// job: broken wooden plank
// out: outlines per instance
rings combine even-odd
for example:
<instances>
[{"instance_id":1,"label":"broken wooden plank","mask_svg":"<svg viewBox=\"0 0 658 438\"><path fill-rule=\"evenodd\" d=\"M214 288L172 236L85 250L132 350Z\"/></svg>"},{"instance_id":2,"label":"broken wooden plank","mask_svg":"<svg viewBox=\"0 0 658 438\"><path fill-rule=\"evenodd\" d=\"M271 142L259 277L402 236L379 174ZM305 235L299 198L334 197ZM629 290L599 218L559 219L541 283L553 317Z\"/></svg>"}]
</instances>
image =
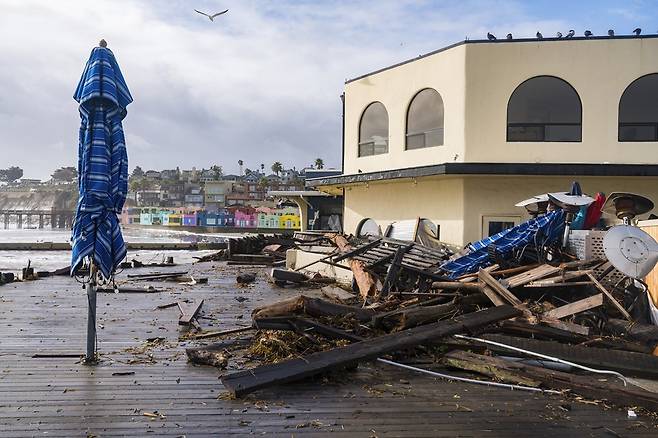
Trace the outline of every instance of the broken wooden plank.
<instances>
[{"instance_id":1,"label":"broken wooden plank","mask_svg":"<svg viewBox=\"0 0 658 438\"><path fill-rule=\"evenodd\" d=\"M519 310L510 306L498 307L471 313L455 319L422 326L391 334L312 354L306 357L263 366L231 374L222 378L222 382L227 390L233 395L239 397L263 388L278 384L295 381L331 370L350 366L362 361L373 359L383 354L422 344L437 338L465 331L469 331L502 320L521 315Z\"/></svg>"},{"instance_id":2,"label":"broken wooden plank","mask_svg":"<svg viewBox=\"0 0 658 438\"><path fill-rule=\"evenodd\" d=\"M219 337L224 335L240 333L252 330L254 330L254 328L250 326L246 327L241 327L220 331L215 331L202 333L194 335L192 339L206 339L215 337Z\"/></svg>"},{"instance_id":3,"label":"broken wooden plank","mask_svg":"<svg viewBox=\"0 0 658 438\"><path fill-rule=\"evenodd\" d=\"M472 292L479 292L481 289L481 284L477 283L468 283L457 281L436 281L431 283L431 289L454 290L462 290Z\"/></svg>"},{"instance_id":4,"label":"broken wooden plank","mask_svg":"<svg viewBox=\"0 0 658 438\"><path fill-rule=\"evenodd\" d=\"M400 272L402 259L405 253L411 249L411 245L399 247L396 251L392 261L388 268L386 277L383 283L382 289L380 293L381 296L386 296L389 292L398 278Z\"/></svg>"},{"instance_id":5,"label":"broken wooden plank","mask_svg":"<svg viewBox=\"0 0 658 438\"><path fill-rule=\"evenodd\" d=\"M348 304L354 301L357 298L354 294L336 286L326 286L321 289L321 293L326 297L334 301L338 302L342 304Z\"/></svg>"},{"instance_id":6,"label":"broken wooden plank","mask_svg":"<svg viewBox=\"0 0 658 438\"><path fill-rule=\"evenodd\" d=\"M181 314L179 318L179 324L183 325L191 323L196 316L200 310L203 304L204 300L193 302L190 306L183 302L177 302Z\"/></svg>"},{"instance_id":7,"label":"broken wooden plank","mask_svg":"<svg viewBox=\"0 0 658 438\"><path fill-rule=\"evenodd\" d=\"M604 294L617 310L628 320L632 319L630 315L626 310L612 295L591 273L587 274L587 275L590 280L595 286L598 289Z\"/></svg>"},{"instance_id":8,"label":"broken wooden plank","mask_svg":"<svg viewBox=\"0 0 658 438\"><path fill-rule=\"evenodd\" d=\"M581 281L579 282L566 282L562 283L552 282L535 282L522 286L525 288L555 288L572 287L589 286L594 284L589 281Z\"/></svg>"},{"instance_id":9,"label":"broken wooden plank","mask_svg":"<svg viewBox=\"0 0 658 438\"><path fill-rule=\"evenodd\" d=\"M505 305L506 303L492 288L484 283L479 283L479 288L482 292L495 306Z\"/></svg>"},{"instance_id":10,"label":"broken wooden plank","mask_svg":"<svg viewBox=\"0 0 658 438\"><path fill-rule=\"evenodd\" d=\"M501 280L501 283L505 284L507 288L512 289L526 284L549 276L561 271L562 269L558 267L544 264L519 274L509 277L504 280Z\"/></svg>"},{"instance_id":11,"label":"broken wooden plank","mask_svg":"<svg viewBox=\"0 0 658 438\"><path fill-rule=\"evenodd\" d=\"M364 300L369 296L374 296L377 291L375 278L365 268L365 263L361 261L353 259L349 259L349 266L353 274L361 296ZM337 235L326 236L333 242L334 242L340 251L346 253L350 252L352 249L347 240L344 236L336 234ZM331 262L336 264L338 262Z\"/></svg>"},{"instance_id":12,"label":"broken wooden plank","mask_svg":"<svg viewBox=\"0 0 658 438\"><path fill-rule=\"evenodd\" d=\"M510 304L517 306L522 305L522 303L519 299L500 283L492 277L490 273L486 272L483 268L478 271L478 278L483 282L489 286L493 291Z\"/></svg>"},{"instance_id":13,"label":"broken wooden plank","mask_svg":"<svg viewBox=\"0 0 658 438\"><path fill-rule=\"evenodd\" d=\"M650 392L632 385L625 386L616 379L602 379L598 376L589 376L572 374L488 356L480 355L463 351L452 351L445 356L446 363L456 368L470 370L508 383L523 384L535 387L537 383L545 388L572 391L582 396L596 400L606 400L619 406L639 406L655 412L658 407L658 394Z\"/></svg>"},{"instance_id":14,"label":"broken wooden plank","mask_svg":"<svg viewBox=\"0 0 658 438\"><path fill-rule=\"evenodd\" d=\"M375 313L373 309L367 309L359 307L334 303L318 298L312 298L301 294L300 296L278 302L265 306L257 308L252 311L252 319L256 319L280 316L286 316L304 313L308 315L316 317L327 316L341 316L352 315L358 320L362 322L370 321Z\"/></svg>"},{"instance_id":15,"label":"broken wooden plank","mask_svg":"<svg viewBox=\"0 0 658 438\"><path fill-rule=\"evenodd\" d=\"M590 367L617 371L627 376L632 376L652 378L658 378L658 358L647 354L602 348L567 345L555 342L532 339L514 337L496 334L483 334L480 338L555 357ZM519 354L504 348L487 344L487 349L502 354L515 356Z\"/></svg>"},{"instance_id":16,"label":"broken wooden plank","mask_svg":"<svg viewBox=\"0 0 658 438\"><path fill-rule=\"evenodd\" d=\"M603 303L603 294L598 294L593 296L573 302L563 306L554 309L544 313L546 317L559 319L579 313L602 305Z\"/></svg>"},{"instance_id":17,"label":"broken wooden plank","mask_svg":"<svg viewBox=\"0 0 658 438\"><path fill-rule=\"evenodd\" d=\"M275 330L285 330L311 332L317 333L332 339L345 339L357 342L365 339L347 331L308 319L295 316L285 316L283 317L261 318L254 321L254 327L258 329Z\"/></svg>"},{"instance_id":18,"label":"broken wooden plank","mask_svg":"<svg viewBox=\"0 0 658 438\"><path fill-rule=\"evenodd\" d=\"M580 270L578 271L564 271L559 275L551 277L544 278L537 281L530 282L530 284L537 284L560 283L566 282L588 275L586 274L594 272L591 270Z\"/></svg>"}]
</instances>

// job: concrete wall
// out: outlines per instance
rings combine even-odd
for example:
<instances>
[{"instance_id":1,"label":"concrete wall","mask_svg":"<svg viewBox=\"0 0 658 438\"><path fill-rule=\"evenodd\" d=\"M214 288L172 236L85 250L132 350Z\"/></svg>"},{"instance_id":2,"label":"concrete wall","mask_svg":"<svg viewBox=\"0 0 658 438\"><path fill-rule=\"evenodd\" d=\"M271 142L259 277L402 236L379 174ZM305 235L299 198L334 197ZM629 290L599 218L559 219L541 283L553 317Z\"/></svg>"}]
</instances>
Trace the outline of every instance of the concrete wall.
<instances>
[{"instance_id":1,"label":"concrete wall","mask_svg":"<svg viewBox=\"0 0 658 438\"><path fill-rule=\"evenodd\" d=\"M492 44L466 44L466 148L464 161L471 162L630 163L658 163L658 144L654 142L618 142L618 108L620 97L628 85L636 79L650 73L658 73L658 39L626 39L529 42ZM514 89L524 81L539 75L550 75L559 77L570 83L579 94L582 104L582 142L506 142L507 103ZM446 113L452 110L446 107Z\"/></svg>"},{"instance_id":2,"label":"concrete wall","mask_svg":"<svg viewBox=\"0 0 658 438\"><path fill-rule=\"evenodd\" d=\"M453 160L455 155L463 156L464 138L464 84L465 46L459 46L435 56L424 58L412 63L346 84L345 91L345 164L344 173L351 174L361 171L366 172L442 163ZM405 134L407 107L416 93L425 88L434 88L441 96L446 109L444 117L444 144L441 146L405 151ZM387 110L389 118L389 153L381 155L358 157L358 145L359 125L362 113L368 105L376 100L383 103Z\"/></svg>"},{"instance_id":3,"label":"concrete wall","mask_svg":"<svg viewBox=\"0 0 658 438\"><path fill-rule=\"evenodd\" d=\"M389 223L402 220L412 220L420 217L430 219L440 226L440 238L446 242L461 245L463 233L463 183L462 178L432 177L419 179L415 183L411 180L398 180L347 187L345 194L344 229L346 233L354 233L359 222L365 218L372 218L381 226L383 231Z\"/></svg>"}]
</instances>

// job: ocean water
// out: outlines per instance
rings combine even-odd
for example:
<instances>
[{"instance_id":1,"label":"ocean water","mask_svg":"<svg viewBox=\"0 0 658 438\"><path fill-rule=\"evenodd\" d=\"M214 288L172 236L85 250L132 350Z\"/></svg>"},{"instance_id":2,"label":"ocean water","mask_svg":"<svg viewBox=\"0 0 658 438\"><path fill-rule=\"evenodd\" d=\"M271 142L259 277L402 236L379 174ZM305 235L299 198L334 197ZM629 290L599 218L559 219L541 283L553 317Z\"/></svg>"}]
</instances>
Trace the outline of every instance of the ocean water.
<instances>
[{"instance_id":1,"label":"ocean water","mask_svg":"<svg viewBox=\"0 0 658 438\"><path fill-rule=\"evenodd\" d=\"M0 251L0 272L17 272L27 265L28 260L36 270L54 270L70 265L71 251ZM190 242L223 242L229 237L238 237L242 235L234 234L197 233L187 231L130 227L123 230L124 239L128 242L150 242L167 243ZM0 229L0 242L69 242L71 234L70 230L29 229ZM176 263L189 263L194 261L193 257L211 253L215 251L180 251L128 251L127 260L136 259L145 263L164 261L167 256L173 256Z\"/></svg>"}]
</instances>

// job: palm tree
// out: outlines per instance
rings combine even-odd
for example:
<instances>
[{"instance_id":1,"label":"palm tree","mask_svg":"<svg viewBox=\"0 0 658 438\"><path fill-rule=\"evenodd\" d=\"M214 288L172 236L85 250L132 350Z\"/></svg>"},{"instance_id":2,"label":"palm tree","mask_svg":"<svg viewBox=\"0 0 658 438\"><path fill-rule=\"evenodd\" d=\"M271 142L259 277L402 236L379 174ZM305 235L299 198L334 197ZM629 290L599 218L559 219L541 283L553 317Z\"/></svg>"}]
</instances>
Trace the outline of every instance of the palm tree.
<instances>
[{"instance_id":1,"label":"palm tree","mask_svg":"<svg viewBox=\"0 0 658 438\"><path fill-rule=\"evenodd\" d=\"M241 159L239 160L238 161L240 171L240 175L241 177L243 173L242 171L244 162Z\"/></svg>"},{"instance_id":2,"label":"palm tree","mask_svg":"<svg viewBox=\"0 0 658 438\"><path fill-rule=\"evenodd\" d=\"M272 164L271 169L277 176L284 170L282 163L281 163L277 161Z\"/></svg>"},{"instance_id":3,"label":"palm tree","mask_svg":"<svg viewBox=\"0 0 658 438\"><path fill-rule=\"evenodd\" d=\"M324 165L324 163L322 159L321 158L317 158L315 161L315 165L316 169L323 169Z\"/></svg>"}]
</instances>

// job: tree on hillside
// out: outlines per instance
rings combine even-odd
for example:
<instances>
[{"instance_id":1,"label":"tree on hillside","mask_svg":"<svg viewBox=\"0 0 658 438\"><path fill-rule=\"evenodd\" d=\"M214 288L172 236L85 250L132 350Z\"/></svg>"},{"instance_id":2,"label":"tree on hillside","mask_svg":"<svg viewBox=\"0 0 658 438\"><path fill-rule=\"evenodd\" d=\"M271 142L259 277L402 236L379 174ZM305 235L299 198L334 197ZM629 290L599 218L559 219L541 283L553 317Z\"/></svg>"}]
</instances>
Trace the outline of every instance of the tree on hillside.
<instances>
[{"instance_id":1,"label":"tree on hillside","mask_svg":"<svg viewBox=\"0 0 658 438\"><path fill-rule=\"evenodd\" d=\"M51 176L54 181L64 182L68 182L72 181L76 179L78 175L77 168L70 166L65 167L61 167L53 172Z\"/></svg>"},{"instance_id":2,"label":"tree on hillside","mask_svg":"<svg viewBox=\"0 0 658 438\"><path fill-rule=\"evenodd\" d=\"M6 169L0 169L0 181L9 183L21 178L23 175L23 169L16 166L12 166Z\"/></svg>"},{"instance_id":3,"label":"tree on hillside","mask_svg":"<svg viewBox=\"0 0 658 438\"><path fill-rule=\"evenodd\" d=\"M219 180L223 174L223 170L222 166L216 165L214 165L210 167L210 169L213 173L213 176L215 180Z\"/></svg>"},{"instance_id":4,"label":"tree on hillside","mask_svg":"<svg viewBox=\"0 0 658 438\"><path fill-rule=\"evenodd\" d=\"M145 176L145 172L143 170L140 166L136 166L133 171L131 175L132 178L141 178Z\"/></svg>"},{"instance_id":5,"label":"tree on hillside","mask_svg":"<svg viewBox=\"0 0 658 438\"><path fill-rule=\"evenodd\" d=\"M324 167L324 163L322 159L321 158L317 158L315 161L315 165L316 169L323 169Z\"/></svg>"},{"instance_id":6,"label":"tree on hillside","mask_svg":"<svg viewBox=\"0 0 658 438\"><path fill-rule=\"evenodd\" d=\"M282 163L281 163L277 161L272 164L271 169L277 176L284 170Z\"/></svg>"}]
</instances>

